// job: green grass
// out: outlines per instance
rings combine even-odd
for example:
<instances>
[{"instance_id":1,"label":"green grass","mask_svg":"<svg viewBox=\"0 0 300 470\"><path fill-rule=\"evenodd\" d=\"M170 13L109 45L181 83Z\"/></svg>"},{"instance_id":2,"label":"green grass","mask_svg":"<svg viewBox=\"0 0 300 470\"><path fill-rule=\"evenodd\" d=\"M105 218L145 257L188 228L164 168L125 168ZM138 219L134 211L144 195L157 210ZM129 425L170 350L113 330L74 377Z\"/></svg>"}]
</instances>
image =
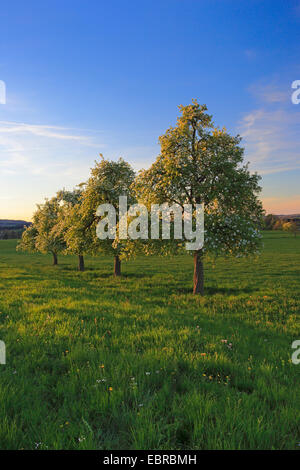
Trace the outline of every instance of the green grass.
<instances>
[{"instance_id":1,"label":"green grass","mask_svg":"<svg viewBox=\"0 0 300 470\"><path fill-rule=\"evenodd\" d=\"M192 259L188 256L169 259L141 258L123 264L123 279L115 280L112 276L112 260L108 258L86 258L87 272L76 272L76 257L59 257L60 266L52 267L50 256L15 253L16 241L0 241L0 339L5 341L7 350L7 365L0 365L0 448L5 449L292 449L299 448L299 379L300 367L291 363L291 341L300 339L299 322L300 300L300 239L278 232L264 233L265 251L257 261L241 260L219 260L215 266L206 263L206 297L192 296Z\"/></svg>"}]
</instances>

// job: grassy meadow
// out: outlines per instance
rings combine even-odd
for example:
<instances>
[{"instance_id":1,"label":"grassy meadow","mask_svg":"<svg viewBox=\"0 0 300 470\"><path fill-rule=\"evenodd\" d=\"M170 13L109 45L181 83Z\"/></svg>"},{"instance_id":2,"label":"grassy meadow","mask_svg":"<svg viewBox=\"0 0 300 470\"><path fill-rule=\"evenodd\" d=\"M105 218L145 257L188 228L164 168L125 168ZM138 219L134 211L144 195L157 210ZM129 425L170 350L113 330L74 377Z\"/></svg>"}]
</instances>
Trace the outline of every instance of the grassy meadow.
<instances>
[{"instance_id":1,"label":"grassy meadow","mask_svg":"<svg viewBox=\"0 0 300 470\"><path fill-rule=\"evenodd\" d=\"M138 258L123 264L123 277L117 280L112 277L113 260L107 257L86 258L86 272L77 272L77 257L59 257L59 266L51 266L51 255L15 253L16 240L0 241L0 339L6 342L7 365L0 365L0 449L300 449L300 394L299 389L300 367L291 363L291 343L300 337L299 319L300 305L300 238L278 232L264 232L264 253L256 260L218 260L215 266L206 262L206 294L204 298L192 295L192 256L169 258Z\"/></svg>"}]
</instances>

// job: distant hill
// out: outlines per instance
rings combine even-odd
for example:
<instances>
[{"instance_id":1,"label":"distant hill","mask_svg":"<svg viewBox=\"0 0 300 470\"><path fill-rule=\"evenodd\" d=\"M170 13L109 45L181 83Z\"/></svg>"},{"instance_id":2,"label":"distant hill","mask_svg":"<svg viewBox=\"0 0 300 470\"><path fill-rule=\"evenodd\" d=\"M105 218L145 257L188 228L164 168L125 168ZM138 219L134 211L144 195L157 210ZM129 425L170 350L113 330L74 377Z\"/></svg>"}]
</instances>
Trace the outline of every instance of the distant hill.
<instances>
[{"instance_id":1,"label":"distant hill","mask_svg":"<svg viewBox=\"0 0 300 470\"><path fill-rule=\"evenodd\" d=\"M298 213L299 214L283 215L275 215L270 214L265 217L265 229L270 230L277 229L281 229L283 224L287 222L291 222L296 224L298 228L299 231L300 229L300 214Z\"/></svg>"},{"instance_id":2,"label":"distant hill","mask_svg":"<svg viewBox=\"0 0 300 470\"><path fill-rule=\"evenodd\" d=\"M22 220L18 220L0 219L0 240L7 239L20 239L24 230L24 227L28 227L29 226L33 223Z\"/></svg>"},{"instance_id":3,"label":"distant hill","mask_svg":"<svg viewBox=\"0 0 300 470\"><path fill-rule=\"evenodd\" d=\"M22 220L16 220L0 219L0 230L16 230L23 229L25 225L26 227L31 225L33 223Z\"/></svg>"},{"instance_id":4,"label":"distant hill","mask_svg":"<svg viewBox=\"0 0 300 470\"><path fill-rule=\"evenodd\" d=\"M295 214L283 215L277 215L277 217L282 218L280 219L295 218L300 218L300 212L299 214Z\"/></svg>"}]
</instances>

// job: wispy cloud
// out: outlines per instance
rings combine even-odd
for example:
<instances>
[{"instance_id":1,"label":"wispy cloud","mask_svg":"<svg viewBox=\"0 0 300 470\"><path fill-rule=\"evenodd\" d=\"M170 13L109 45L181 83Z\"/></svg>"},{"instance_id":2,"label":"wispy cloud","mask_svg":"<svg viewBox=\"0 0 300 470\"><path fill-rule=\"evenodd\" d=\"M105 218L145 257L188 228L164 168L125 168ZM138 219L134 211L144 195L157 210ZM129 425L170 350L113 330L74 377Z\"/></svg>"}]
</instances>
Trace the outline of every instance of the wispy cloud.
<instances>
[{"instance_id":1,"label":"wispy cloud","mask_svg":"<svg viewBox=\"0 0 300 470\"><path fill-rule=\"evenodd\" d=\"M48 125L41 125L4 121L0 121L0 172L3 174L30 174L34 175L41 174L57 174L57 172L70 174L72 168L76 168L75 174L77 175L81 160L85 159L89 155L97 156L97 151L103 147L103 143L95 138L95 133L86 129L85 135L81 129L77 129ZM76 165L74 167L74 160L79 160Z\"/></svg>"},{"instance_id":2,"label":"wispy cloud","mask_svg":"<svg viewBox=\"0 0 300 470\"><path fill-rule=\"evenodd\" d=\"M239 125L238 131L244 139L246 150L246 156L250 163L252 169L257 171L262 174L269 174L300 169L300 109L293 108L290 101L289 89L281 89L272 85L268 87L252 87L256 95L261 100L261 106L245 115Z\"/></svg>"},{"instance_id":3,"label":"wispy cloud","mask_svg":"<svg viewBox=\"0 0 300 470\"><path fill-rule=\"evenodd\" d=\"M92 129L82 129L49 125L41 125L7 121L0 121L0 219L9 217L30 219L36 203L43 201L45 197L50 197L63 187L71 189L81 182L86 181L90 174L90 170L98 156L99 152L103 152L106 158L114 159L121 156L130 162L137 169L149 164L158 152L157 146L118 146L120 140L114 136L109 136L100 131Z\"/></svg>"},{"instance_id":4,"label":"wispy cloud","mask_svg":"<svg viewBox=\"0 0 300 470\"><path fill-rule=\"evenodd\" d=\"M265 84L257 83L249 87L249 91L261 102L270 104L275 103L289 103L291 94L288 88L283 89L274 83L269 83Z\"/></svg>"},{"instance_id":5,"label":"wispy cloud","mask_svg":"<svg viewBox=\"0 0 300 470\"><path fill-rule=\"evenodd\" d=\"M53 139L64 140L71 140L75 141L82 142L88 145L90 143L90 139L85 136L68 133L64 132L69 129L68 128L46 125L38 125L22 123L11 122L5 121L0 121L0 134L15 134L21 135L30 134L35 136L44 137L48 137Z\"/></svg>"}]
</instances>

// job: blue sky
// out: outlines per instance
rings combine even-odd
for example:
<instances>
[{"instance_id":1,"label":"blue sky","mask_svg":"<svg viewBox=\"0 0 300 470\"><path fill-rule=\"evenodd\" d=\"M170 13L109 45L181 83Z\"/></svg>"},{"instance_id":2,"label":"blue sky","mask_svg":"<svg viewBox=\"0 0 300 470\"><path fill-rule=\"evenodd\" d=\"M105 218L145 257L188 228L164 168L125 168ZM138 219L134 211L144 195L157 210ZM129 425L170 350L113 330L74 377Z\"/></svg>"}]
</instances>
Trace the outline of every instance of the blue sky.
<instances>
[{"instance_id":1,"label":"blue sky","mask_svg":"<svg viewBox=\"0 0 300 470\"><path fill-rule=\"evenodd\" d=\"M300 213L300 106L291 103L291 83L300 78L300 1L238 0L165 0L137 1L67 0L19 1L1 2L0 55L0 79L6 83L6 104L0 104L0 218L21 218L30 219L36 204L63 187L70 188L85 180L99 152L112 159L122 156L137 169L149 166L159 152L158 137L171 125L175 124L179 104L189 104L194 97L201 103L206 103L215 123L243 136L246 156L252 170L262 174L263 199L266 210L278 213Z\"/></svg>"}]
</instances>

